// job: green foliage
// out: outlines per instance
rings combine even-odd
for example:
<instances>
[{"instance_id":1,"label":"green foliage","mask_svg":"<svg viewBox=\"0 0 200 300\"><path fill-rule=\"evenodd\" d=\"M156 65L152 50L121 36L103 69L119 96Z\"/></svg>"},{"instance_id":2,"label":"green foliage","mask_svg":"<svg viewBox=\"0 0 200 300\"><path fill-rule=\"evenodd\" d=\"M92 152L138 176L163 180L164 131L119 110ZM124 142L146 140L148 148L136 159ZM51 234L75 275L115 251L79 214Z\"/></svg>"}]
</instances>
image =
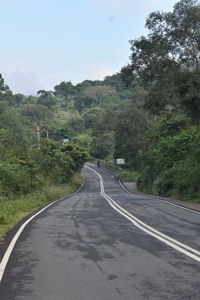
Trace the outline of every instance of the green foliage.
<instances>
[{"instance_id":1,"label":"green foliage","mask_svg":"<svg viewBox=\"0 0 200 300\"><path fill-rule=\"evenodd\" d=\"M115 134L116 142L116 147L114 155L116 159L121 157L126 159L128 166L137 167L137 159L136 161L138 151L145 147L146 143L144 136L145 132L147 129L147 120L143 114L138 110L134 109L130 108L118 113L116 124Z\"/></svg>"},{"instance_id":2,"label":"green foliage","mask_svg":"<svg viewBox=\"0 0 200 300\"><path fill-rule=\"evenodd\" d=\"M31 186L30 182L31 182L30 174L29 174L27 169L20 164L9 163L5 162L0 162L0 194L8 196L7 195L20 192L23 193L30 191Z\"/></svg>"},{"instance_id":3,"label":"green foliage","mask_svg":"<svg viewBox=\"0 0 200 300\"><path fill-rule=\"evenodd\" d=\"M61 82L58 86L57 84L54 88L55 92L53 93L57 96L63 97L66 101L68 98L68 97L73 95L75 90L75 88L71 82L72 81L66 82L65 81Z\"/></svg>"},{"instance_id":4,"label":"green foliage","mask_svg":"<svg viewBox=\"0 0 200 300\"><path fill-rule=\"evenodd\" d=\"M199 37L200 35L199 31L200 21L200 4L198 0L182 0L175 4L173 12L166 13L162 12L155 12L151 13L146 22L146 26L149 31L148 37L142 37L136 40L131 40L131 48L132 52L131 57L131 62L127 67L123 69L127 78L128 73L135 77L139 76L142 80L146 81L160 80L160 76L162 78L163 74L180 70L180 66L195 66L197 71L199 71L199 59L200 41Z\"/></svg>"},{"instance_id":5,"label":"green foliage","mask_svg":"<svg viewBox=\"0 0 200 300\"><path fill-rule=\"evenodd\" d=\"M5 86L4 80L1 74L0 75L0 114L1 112L1 111L5 109L6 106L11 105L12 101L12 93L8 86L6 84Z\"/></svg>"},{"instance_id":6,"label":"green foliage","mask_svg":"<svg viewBox=\"0 0 200 300\"><path fill-rule=\"evenodd\" d=\"M137 130L140 120L135 122L128 117L119 121L119 137L117 141L125 138L119 148L124 157L128 152L131 161L135 160L140 172L137 182L140 189L144 191L152 192L167 196L173 196L196 200L200 200L199 173L200 168L199 153L200 139L199 128L200 106L200 79L199 75L200 67L200 4L199 0L181 0L175 4L172 12L154 12L150 14L146 22L148 33L147 37L142 37L131 41L131 52L130 63L122 69L121 77L127 86L142 86L146 91L144 107L154 115L145 130ZM131 141L130 136L136 126L136 140ZM137 142L143 135L143 143ZM127 126L129 118L132 122Z\"/></svg>"},{"instance_id":7,"label":"green foliage","mask_svg":"<svg viewBox=\"0 0 200 300\"><path fill-rule=\"evenodd\" d=\"M91 98L87 96L82 95L78 95L74 97L74 108L80 113L84 111L84 110L88 108L94 103L94 99Z\"/></svg>"},{"instance_id":8,"label":"green foliage","mask_svg":"<svg viewBox=\"0 0 200 300\"><path fill-rule=\"evenodd\" d=\"M31 132L29 128L25 125L25 121L23 117L16 111L12 108L8 108L1 114L0 115L0 128L3 129L9 130L12 134L15 139L15 146L18 148L22 148L20 149L24 152L28 149L26 149L29 145L29 140L33 139L32 138Z\"/></svg>"},{"instance_id":9,"label":"green foliage","mask_svg":"<svg viewBox=\"0 0 200 300\"><path fill-rule=\"evenodd\" d=\"M179 96L180 102L180 103L186 112L187 113L194 119L196 123L199 123L200 115L200 73L186 71L178 74L176 78L176 84Z\"/></svg>"},{"instance_id":10,"label":"green foliage","mask_svg":"<svg viewBox=\"0 0 200 300\"><path fill-rule=\"evenodd\" d=\"M92 141L90 147L90 152L93 157L98 158L104 158L108 156L112 153L113 153L114 148L114 144L115 140L112 134L113 133L103 133L105 134L95 136Z\"/></svg>"},{"instance_id":11,"label":"green foliage","mask_svg":"<svg viewBox=\"0 0 200 300\"><path fill-rule=\"evenodd\" d=\"M86 149L87 149L88 152L90 147L90 146L92 142L93 138L91 135L84 133L86 134L81 134L76 136L73 138L73 142L77 144Z\"/></svg>"},{"instance_id":12,"label":"green foliage","mask_svg":"<svg viewBox=\"0 0 200 300\"><path fill-rule=\"evenodd\" d=\"M72 162L73 162L72 169L72 170L77 171L81 169L86 161L89 160L90 157L87 151L82 147L77 144L73 143L65 143L61 148L61 150L65 156L71 158Z\"/></svg>"},{"instance_id":13,"label":"green foliage","mask_svg":"<svg viewBox=\"0 0 200 300\"><path fill-rule=\"evenodd\" d=\"M105 77L104 82L104 84L113 87L115 89L118 95L121 99L125 99L131 97L134 91L135 90L126 87L121 77L121 74L119 73L117 74L113 74L115 75Z\"/></svg>"},{"instance_id":14,"label":"green foliage","mask_svg":"<svg viewBox=\"0 0 200 300\"><path fill-rule=\"evenodd\" d=\"M52 117L52 113L46 106L38 104L30 104L25 106L24 106L21 111L23 116L27 117L31 122L43 121L44 122L48 120Z\"/></svg>"},{"instance_id":15,"label":"green foliage","mask_svg":"<svg viewBox=\"0 0 200 300\"><path fill-rule=\"evenodd\" d=\"M18 107L24 104L25 100L25 96L21 95L23 94L17 93L19 94L14 94L12 98L13 98L12 103L12 104L14 107Z\"/></svg>"},{"instance_id":16,"label":"green foliage","mask_svg":"<svg viewBox=\"0 0 200 300\"><path fill-rule=\"evenodd\" d=\"M200 193L199 182L200 170L199 165L193 157L187 157L186 159L177 162L169 169L161 173L154 184L154 188L155 192L161 195L168 196L177 196L183 199L188 200L194 199L195 200L200 199Z\"/></svg>"},{"instance_id":17,"label":"green foliage","mask_svg":"<svg viewBox=\"0 0 200 300\"><path fill-rule=\"evenodd\" d=\"M61 124L57 122L58 123L51 124L53 125L48 126L49 136L55 141L62 141L66 138L72 139L70 138L74 136L74 130L70 127L69 126L67 122L65 124Z\"/></svg>"},{"instance_id":18,"label":"green foliage","mask_svg":"<svg viewBox=\"0 0 200 300\"><path fill-rule=\"evenodd\" d=\"M13 196L8 198L2 197L0 199L0 240L8 230L16 224L19 220L27 215L31 212L53 201L72 193L78 189L84 180L80 174L74 174L70 179L70 180L67 184L61 185L51 186L47 185L43 186L40 190L35 191L27 195L23 195Z\"/></svg>"},{"instance_id":19,"label":"green foliage","mask_svg":"<svg viewBox=\"0 0 200 300\"><path fill-rule=\"evenodd\" d=\"M72 115L68 118L67 123L68 127L70 127L72 131L72 132L77 133L82 133L84 129L84 125L82 117L81 118L80 114L76 113L77 114L70 114Z\"/></svg>"},{"instance_id":20,"label":"green foliage","mask_svg":"<svg viewBox=\"0 0 200 300\"><path fill-rule=\"evenodd\" d=\"M92 128L94 127L96 123L99 118L99 116L105 111L102 108L98 107L93 107L89 109L83 114L84 124L86 129Z\"/></svg>"},{"instance_id":21,"label":"green foliage","mask_svg":"<svg viewBox=\"0 0 200 300\"><path fill-rule=\"evenodd\" d=\"M190 126L185 129L181 130L177 135L162 137L146 152L140 158L142 172L138 180L138 185L141 189L155 192L161 195L170 196L179 196L186 199L197 199L200 194L199 179L200 159L200 132L198 126Z\"/></svg>"},{"instance_id":22,"label":"green foliage","mask_svg":"<svg viewBox=\"0 0 200 300\"><path fill-rule=\"evenodd\" d=\"M121 170L116 172L119 178L122 182L136 182L138 175L138 173L134 170L128 169L130 170L123 169L125 170Z\"/></svg>"},{"instance_id":23,"label":"green foliage","mask_svg":"<svg viewBox=\"0 0 200 300\"><path fill-rule=\"evenodd\" d=\"M199 116L199 94L200 48L200 33L199 29L200 23L200 2L197 0L182 0L175 4L173 12L166 13L162 12L155 12L151 13L146 22L146 26L149 32L147 37L140 37L139 39L131 41L131 60L129 64L122 69L121 75L124 81L132 86L132 83L136 81L141 84L144 84L149 93L146 98L145 108L154 114L163 115L169 108L176 110L178 108L185 109L197 123Z\"/></svg>"},{"instance_id":24,"label":"green foliage","mask_svg":"<svg viewBox=\"0 0 200 300\"><path fill-rule=\"evenodd\" d=\"M37 104L41 105L46 106L50 109L54 106L55 106L56 102L56 100L54 96L53 97L52 92L47 91L43 90L41 90L36 94L40 95L37 101Z\"/></svg>"},{"instance_id":25,"label":"green foliage","mask_svg":"<svg viewBox=\"0 0 200 300\"><path fill-rule=\"evenodd\" d=\"M104 100L109 98L110 97L114 95L116 95L116 90L113 88L109 86L105 85L100 85L98 86L86 87L83 92L84 97L87 97L93 99L96 103L96 105L100 105Z\"/></svg>"},{"instance_id":26,"label":"green foliage","mask_svg":"<svg viewBox=\"0 0 200 300\"><path fill-rule=\"evenodd\" d=\"M4 109L0 114L0 196L9 197L16 195L22 195L33 192L35 190L40 189L42 185L50 184L55 185L63 184L69 182L75 172L79 171L87 159L88 155L86 151L77 145L73 143L73 151L68 151L62 147L62 152L60 143L53 140L42 138L42 129L46 128L51 122L56 126L56 122L52 122L54 114L49 110L47 106L52 107L54 98L51 92L39 91L39 99L31 98L32 103L27 104L26 98L19 94L12 96L7 86L5 86L2 77L0 82L1 86L2 96L1 100L5 102ZM65 137L69 132L70 127L73 131L82 130L82 123L78 124L77 119L73 121L73 115L70 119L55 129L60 135L58 139ZM35 148L33 136L34 133L32 129L37 133L38 142ZM9 95L12 101L8 102L6 97ZM46 105L35 104L37 101ZM66 123L69 125L66 129ZM9 107L14 105L15 108Z\"/></svg>"},{"instance_id":27,"label":"green foliage","mask_svg":"<svg viewBox=\"0 0 200 300\"><path fill-rule=\"evenodd\" d=\"M12 205L5 206L4 214L0 213L0 223L8 224L8 214L12 215L17 205L16 195L21 197L38 190L43 186L66 184L90 157L88 153L97 158L110 159L122 157L126 159L126 169L119 172L121 179L125 181L136 181L141 189L168 196L177 196L187 199L199 200L200 140L199 130L200 104L199 58L200 44L199 21L200 9L199 0L181 0L174 6L174 10L170 13L158 12L152 13L148 18L146 24L148 36L131 41L131 59L129 65L123 68L121 73L108 76L102 81L85 80L77 85L64 81L56 85L53 92L40 90L37 97L31 96L27 97L20 94L14 96L0 75L0 194L4 197L13 197ZM29 199L31 207L40 206L43 202L37 204L37 200L33 197L33 202ZM45 199L50 199L51 195L46 191ZM20 202L21 208L25 210L27 206ZM70 143L62 143L65 138L69 139ZM37 143L34 143L33 135L37 136ZM3 207L0 200L0 212ZM47 129L50 139L46 139L47 135ZM152 115L148 114L144 109L148 110ZM138 177L136 171L140 173Z\"/></svg>"}]
</instances>

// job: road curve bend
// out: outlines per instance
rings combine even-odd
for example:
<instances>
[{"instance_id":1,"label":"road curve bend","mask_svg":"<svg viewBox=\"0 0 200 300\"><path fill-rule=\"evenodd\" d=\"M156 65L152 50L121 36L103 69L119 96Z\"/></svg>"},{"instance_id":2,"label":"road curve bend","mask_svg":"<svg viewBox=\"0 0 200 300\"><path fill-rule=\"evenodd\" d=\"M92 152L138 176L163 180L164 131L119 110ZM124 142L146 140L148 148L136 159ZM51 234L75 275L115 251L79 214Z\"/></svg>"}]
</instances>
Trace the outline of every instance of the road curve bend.
<instances>
[{"instance_id":1,"label":"road curve bend","mask_svg":"<svg viewBox=\"0 0 200 300\"><path fill-rule=\"evenodd\" d=\"M84 185L78 193L55 203L33 218L29 224L24 228L13 249L0 284L0 300L109 300L116 299L141 300L145 299L156 300L164 299L199 300L200 290L200 238L199 234L200 226L200 214L173 206L168 203L152 197L127 193L121 186L115 176L108 171L89 163L83 168L84 180Z\"/></svg>"}]
</instances>

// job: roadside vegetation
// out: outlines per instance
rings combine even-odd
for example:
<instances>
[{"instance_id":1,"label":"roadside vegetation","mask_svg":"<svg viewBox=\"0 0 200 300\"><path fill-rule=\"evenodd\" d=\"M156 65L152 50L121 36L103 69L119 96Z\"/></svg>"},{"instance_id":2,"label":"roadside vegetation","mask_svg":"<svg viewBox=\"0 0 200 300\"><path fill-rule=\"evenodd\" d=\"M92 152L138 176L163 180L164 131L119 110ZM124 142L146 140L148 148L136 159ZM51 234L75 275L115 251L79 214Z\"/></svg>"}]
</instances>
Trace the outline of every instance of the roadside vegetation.
<instances>
[{"instance_id":1,"label":"roadside vegetation","mask_svg":"<svg viewBox=\"0 0 200 300\"><path fill-rule=\"evenodd\" d=\"M146 192L200 202L200 61L200 0L182 0L176 3L172 12L154 12L148 16L146 23L148 34L130 42L131 46L131 55L129 63L118 73L107 77L103 80L87 80L75 85L69 81L64 81L54 87L53 91L39 90L37 96L25 96L21 94L13 94L0 75L0 230L1 234L19 219L29 212L76 189L79 183L74 180L86 161L92 157L105 160L112 163L117 158L125 158L126 164L118 175L122 181L136 181L139 189Z\"/></svg>"},{"instance_id":2,"label":"roadside vegetation","mask_svg":"<svg viewBox=\"0 0 200 300\"><path fill-rule=\"evenodd\" d=\"M138 173L136 171L132 170L120 170L122 171L117 171L116 173L120 181L125 182L135 182L137 181Z\"/></svg>"},{"instance_id":3,"label":"roadside vegetation","mask_svg":"<svg viewBox=\"0 0 200 300\"><path fill-rule=\"evenodd\" d=\"M0 198L0 240L4 236L6 232L10 229L19 221L24 217L35 210L44 206L51 202L61 198L74 192L82 185L83 179L80 174L75 174L70 181L66 184L45 186L39 190L37 190L29 194L25 195L23 194L19 196L12 196L5 198Z\"/></svg>"},{"instance_id":4,"label":"roadside vegetation","mask_svg":"<svg viewBox=\"0 0 200 300\"><path fill-rule=\"evenodd\" d=\"M55 113L50 109L54 99L52 96L47 102L48 106L41 105L41 96L37 97L25 97L22 95L13 95L8 86L6 86L2 77L0 77L0 238L4 235L7 230L23 217L34 210L50 202L75 191L80 185L82 181L80 175L80 171L89 156L88 152L80 145L72 142L64 143L63 139L48 138L48 125L55 121Z\"/></svg>"}]
</instances>

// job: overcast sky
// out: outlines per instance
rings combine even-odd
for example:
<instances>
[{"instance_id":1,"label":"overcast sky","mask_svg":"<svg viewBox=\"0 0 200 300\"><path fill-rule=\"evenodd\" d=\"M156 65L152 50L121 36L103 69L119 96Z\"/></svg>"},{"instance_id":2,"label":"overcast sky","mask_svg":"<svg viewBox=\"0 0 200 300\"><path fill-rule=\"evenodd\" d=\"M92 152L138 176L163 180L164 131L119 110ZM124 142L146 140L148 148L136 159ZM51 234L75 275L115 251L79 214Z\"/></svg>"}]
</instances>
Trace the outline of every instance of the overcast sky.
<instances>
[{"instance_id":1,"label":"overcast sky","mask_svg":"<svg viewBox=\"0 0 200 300\"><path fill-rule=\"evenodd\" d=\"M149 13L153 11L168 11L172 10L173 6L177 1L173 0L0 0L0 21L1 35L0 58L0 72L13 92L27 94L36 94L39 89L52 90L54 86L62 81L70 81L77 83L87 79L103 79L106 75L111 75L119 71L128 61L130 53L130 47L129 40L134 39L146 34L145 26L145 21Z\"/></svg>"}]
</instances>

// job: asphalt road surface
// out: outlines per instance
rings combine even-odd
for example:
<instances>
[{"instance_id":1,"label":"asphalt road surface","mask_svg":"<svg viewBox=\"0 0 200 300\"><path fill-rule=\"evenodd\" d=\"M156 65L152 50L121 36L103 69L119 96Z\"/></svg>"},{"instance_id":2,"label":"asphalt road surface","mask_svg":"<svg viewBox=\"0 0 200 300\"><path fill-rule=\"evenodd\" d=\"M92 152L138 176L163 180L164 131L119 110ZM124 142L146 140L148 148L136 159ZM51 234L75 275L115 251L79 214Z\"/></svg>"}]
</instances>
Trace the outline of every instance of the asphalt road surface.
<instances>
[{"instance_id":1,"label":"asphalt road surface","mask_svg":"<svg viewBox=\"0 0 200 300\"><path fill-rule=\"evenodd\" d=\"M130 194L123 189L114 175L104 169L95 166L91 164L86 165L97 171L102 177L87 167L83 169L85 180L84 186L77 194L58 202L47 209L31 221L23 231L14 248L0 284L0 300L117 300L122 299L135 300L146 299L195 300L200 299L200 214L171 205L167 202L141 195Z\"/></svg>"}]
</instances>

